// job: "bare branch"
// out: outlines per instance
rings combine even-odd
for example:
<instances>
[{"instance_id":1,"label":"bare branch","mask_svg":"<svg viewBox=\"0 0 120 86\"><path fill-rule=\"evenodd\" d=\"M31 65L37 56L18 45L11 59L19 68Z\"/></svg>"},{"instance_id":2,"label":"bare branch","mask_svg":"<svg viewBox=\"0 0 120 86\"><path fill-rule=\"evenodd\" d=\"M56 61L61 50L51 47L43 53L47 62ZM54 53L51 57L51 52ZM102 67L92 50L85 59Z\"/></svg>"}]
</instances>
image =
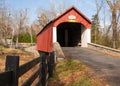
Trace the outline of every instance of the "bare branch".
<instances>
[{"instance_id":1,"label":"bare branch","mask_svg":"<svg viewBox=\"0 0 120 86\"><path fill-rule=\"evenodd\" d=\"M97 0L96 1L97 15L98 15L103 5L103 2L101 0L100 6L97 1Z\"/></svg>"},{"instance_id":2,"label":"bare branch","mask_svg":"<svg viewBox=\"0 0 120 86\"><path fill-rule=\"evenodd\" d=\"M110 0L106 0L112 12L113 9L113 6Z\"/></svg>"}]
</instances>

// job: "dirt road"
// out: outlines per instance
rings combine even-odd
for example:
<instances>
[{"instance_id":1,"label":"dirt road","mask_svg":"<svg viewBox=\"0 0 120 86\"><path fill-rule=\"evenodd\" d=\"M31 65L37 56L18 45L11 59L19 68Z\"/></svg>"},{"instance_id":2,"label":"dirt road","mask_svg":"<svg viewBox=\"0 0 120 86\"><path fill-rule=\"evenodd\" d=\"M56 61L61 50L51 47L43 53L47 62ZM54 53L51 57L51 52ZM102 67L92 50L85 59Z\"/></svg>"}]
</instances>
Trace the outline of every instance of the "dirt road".
<instances>
[{"instance_id":1,"label":"dirt road","mask_svg":"<svg viewBox=\"0 0 120 86\"><path fill-rule=\"evenodd\" d=\"M93 69L96 76L98 76L100 78L104 78L109 85L112 86L120 86L120 58L113 57L108 55L106 55L102 53L91 50L86 48L76 47L64 47L63 49L62 47L64 54L65 52L65 55L66 57L78 59L84 63L89 67Z\"/></svg>"}]
</instances>

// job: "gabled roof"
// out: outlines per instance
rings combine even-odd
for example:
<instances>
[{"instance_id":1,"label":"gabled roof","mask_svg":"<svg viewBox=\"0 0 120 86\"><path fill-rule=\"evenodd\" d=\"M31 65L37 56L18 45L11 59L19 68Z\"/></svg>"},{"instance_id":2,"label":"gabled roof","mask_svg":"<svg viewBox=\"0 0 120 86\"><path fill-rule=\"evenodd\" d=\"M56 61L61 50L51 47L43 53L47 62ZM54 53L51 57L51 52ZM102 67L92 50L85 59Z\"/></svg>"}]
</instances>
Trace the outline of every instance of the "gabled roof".
<instances>
[{"instance_id":1,"label":"gabled roof","mask_svg":"<svg viewBox=\"0 0 120 86\"><path fill-rule=\"evenodd\" d=\"M72 10L74 10L86 20L90 23L92 22L83 14L83 13L79 11L76 7L73 6L68 9L63 13L59 16L52 20L54 22L59 19L66 14Z\"/></svg>"},{"instance_id":2,"label":"gabled roof","mask_svg":"<svg viewBox=\"0 0 120 86\"><path fill-rule=\"evenodd\" d=\"M79 11L76 7L73 6L71 7L64 12L63 13L52 20L47 24L46 25L37 35L37 36L43 32L46 28L48 26L51 24L52 24L63 16L72 10L74 10L80 15L87 21L91 24L91 22L83 13Z\"/></svg>"}]
</instances>

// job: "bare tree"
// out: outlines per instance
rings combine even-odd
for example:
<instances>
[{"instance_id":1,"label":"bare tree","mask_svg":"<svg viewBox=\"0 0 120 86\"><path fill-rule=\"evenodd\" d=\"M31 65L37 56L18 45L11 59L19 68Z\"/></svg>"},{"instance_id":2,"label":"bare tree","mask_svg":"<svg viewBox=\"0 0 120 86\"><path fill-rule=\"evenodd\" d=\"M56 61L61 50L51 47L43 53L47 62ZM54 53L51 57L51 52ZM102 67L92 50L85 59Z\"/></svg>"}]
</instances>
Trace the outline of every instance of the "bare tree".
<instances>
[{"instance_id":1,"label":"bare tree","mask_svg":"<svg viewBox=\"0 0 120 86\"><path fill-rule=\"evenodd\" d=\"M11 26L11 21L10 12L7 6L6 5L5 0L1 0L0 3L0 35L1 43L6 46L8 43L7 44L7 39L9 36L11 29L10 24Z\"/></svg>"},{"instance_id":2,"label":"bare tree","mask_svg":"<svg viewBox=\"0 0 120 86\"><path fill-rule=\"evenodd\" d=\"M38 18L38 22L40 26L41 30L50 20L50 16L49 13L50 15L49 11L45 10L41 10L39 15Z\"/></svg>"},{"instance_id":3,"label":"bare tree","mask_svg":"<svg viewBox=\"0 0 120 86\"><path fill-rule=\"evenodd\" d=\"M96 12L94 16L93 17L92 26L92 30L93 42L96 43L98 42L96 42L100 31L100 25L99 18L99 14L103 5L103 4L102 0L99 4L98 1L99 0L95 0L96 2Z\"/></svg>"},{"instance_id":4,"label":"bare tree","mask_svg":"<svg viewBox=\"0 0 120 86\"><path fill-rule=\"evenodd\" d=\"M66 9L64 8L66 8L64 4L58 4L57 6L53 3L51 3L50 8L48 10L42 9L37 10L39 11L40 10L38 17L38 24L40 28L40 29L44 29L43 28L46 24L57 16L59 15L57 14L64 12L62 11Z\"/></svg>"},{"instance_id":5,"label":"bare tree","mask_svg":"<svg viewBox=\"0 0 120 86\"><path fill-rule=\"evenodd\" d=\"M113 33L112 36L113 44L113 48L118 48L118 40L117 27L118 22L119 18L118 12L118 8L120 4L120 1L118 0L106 0L111 10L112 16L112 21L111 21ZM118 17L118 18L117 19L117 17Z\"/></svg>"},{"instance_id":6,"label":"bare tree","mask_svg":"<svg viewBox=\"0 0 120 86\"><path fill-rule=\"evenodd\" d=\"M39 31L40 33L40 29L38 23L38 22L35 21L31 24L32 34L37 35L38 33Z\"/></svg>"},{"instance_id":7,"label":"bare tree","mask_svg":"<svg viewBox=\"0 0 120 86\"><path fill-rule=\"evenodd\" d=\"M118 38L119 42L120 43L120 5L118 7L119 12L117 20L118 24L117 22L118 34L119 40ZM119 48L120 46L120 45L119 43Z\"/></svg>"},{"instance_id":8,"label":"bare tree","mask_svg":"<svg viewBox=\"0 0 120 86\"><path fill-rule=\"evenodd\" d=\"M14 18L14 25L16 27L14 31L16 33L16 46L18 46L18 42L19 42L19 36L24 31L24 27L27 21L27 9L26 10L21 10L15 13L13 18ZM16 32L15 31L16 31Z\"/></svg>"}]
</instances>

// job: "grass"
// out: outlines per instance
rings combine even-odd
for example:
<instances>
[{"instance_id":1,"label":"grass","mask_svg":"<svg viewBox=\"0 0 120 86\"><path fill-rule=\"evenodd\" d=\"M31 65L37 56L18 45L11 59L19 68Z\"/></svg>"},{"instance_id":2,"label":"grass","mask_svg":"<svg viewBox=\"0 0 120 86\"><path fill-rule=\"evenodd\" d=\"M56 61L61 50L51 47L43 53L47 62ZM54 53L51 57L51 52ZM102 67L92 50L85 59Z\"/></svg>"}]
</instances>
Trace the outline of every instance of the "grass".
<instances>
[{"instance_id":1,"label":"grass","mask_svg":"<svg viewBox=\"0 0 120 86\"><path fill-rule=\"evenodd\" d=\"M105 86L100 80L91 76L90 76L89 72L92 70L90 69L80 62L81 61L71 59L69 60L64 60L58 63L56 66L55 74L54 74L53 78L51 78L48 82L48 86Z\"/></svg>"},{"instance_id":2,"label":"grass","mask_svg":"<svg viewBox=\"0 0 120 86\"><path fill-rule=\"evenodd\" d=\"M11 55L20 56L20 61L26 61L30 60L34 58L34 54L29 52L23 51L25 50L11 48L5 48L1 46L0 47L0 60L5 60L5 58L7 55Z\"/></svg>"}]
</instances>

